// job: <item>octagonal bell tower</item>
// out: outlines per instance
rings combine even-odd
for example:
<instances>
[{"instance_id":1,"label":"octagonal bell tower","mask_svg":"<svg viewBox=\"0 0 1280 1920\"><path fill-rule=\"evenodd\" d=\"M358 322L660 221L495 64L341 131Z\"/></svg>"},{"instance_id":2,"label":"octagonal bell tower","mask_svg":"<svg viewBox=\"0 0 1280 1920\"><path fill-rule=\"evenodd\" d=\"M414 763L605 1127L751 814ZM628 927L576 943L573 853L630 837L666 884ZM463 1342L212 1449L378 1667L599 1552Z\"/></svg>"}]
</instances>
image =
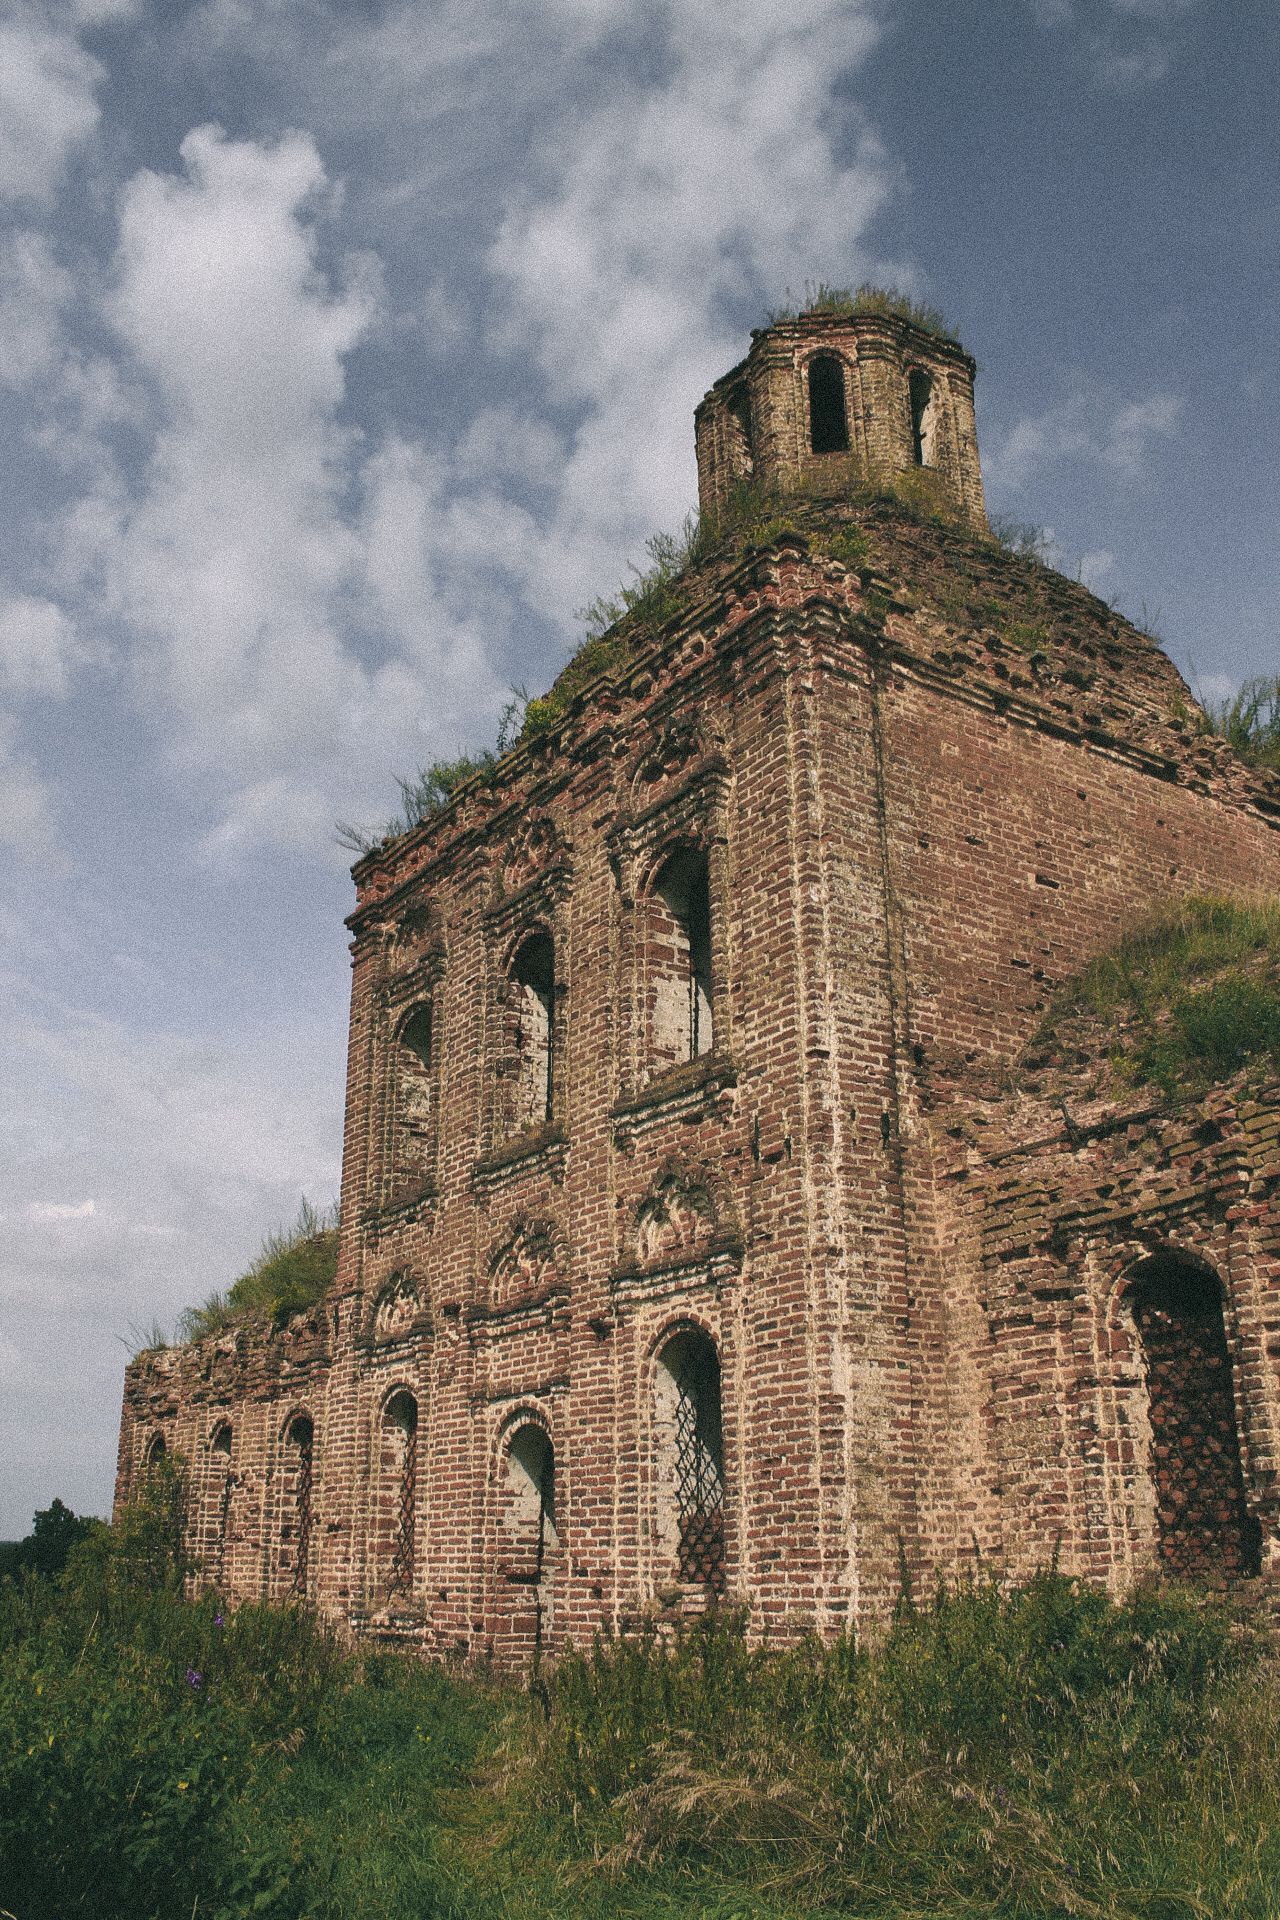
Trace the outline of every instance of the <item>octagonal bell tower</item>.
<instances>
[{"instance_id":1,"label":"octagonal bell tower","mask_svg":"<svg viewBox=\"0 0 1280 1920\"><path fill-rule=\"evenodd\" d=\"M974 414L974 361L958 343L895 314L813 312L754 331L749 355L711 388L695 412L700 508L704 514L720 514L744 480L829 496L856 492L861 486L917 471L928 472L965 520L982 531L987 527Z\"/></svg>"}]
</instances>

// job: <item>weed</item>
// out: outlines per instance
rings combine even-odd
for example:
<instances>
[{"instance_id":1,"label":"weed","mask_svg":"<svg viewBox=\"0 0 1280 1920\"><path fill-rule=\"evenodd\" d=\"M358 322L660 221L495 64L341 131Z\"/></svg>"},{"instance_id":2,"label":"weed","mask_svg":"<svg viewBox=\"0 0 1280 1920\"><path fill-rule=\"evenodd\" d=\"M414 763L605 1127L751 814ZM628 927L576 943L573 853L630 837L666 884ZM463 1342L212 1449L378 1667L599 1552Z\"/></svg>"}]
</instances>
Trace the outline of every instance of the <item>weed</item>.
<instances>
[{"instance_id":1,"label":"weed","mask_svg":"<svg viewBox=\"0 0 1280 1920\"><path fill-rule=\"evenodd\" d=\"M1252 765L1280 771L1280 676L1248 680L1232 698L1217 702L1204 702L1204 711L1208 730L1223 737L1241 758Z\"/></svg>"},{"instance_id":2,"label":"weed","mask_svg":"<svg viewBox=\"0 0 1280 1920\"><path fill-rule=\"evenodd\" d=\"M903 319L923 331L949 341L955 340L955 334L946 319L937 309L924 305L897 289L865 283L854 289L806 280L802 301L796 301L788 287L783 305L767 314L767 323L771 325L816 314L856 317L862 315L882 315Z\"/></svg>"},{"instance_id":3,"label":"weed","mask_svg":"<svg viewBox=\"0 0 1280 1920\"><path fill-rule=\"evenodd\" d=\"M1052 547L1052 537L1047 529L1034 523L1023 522L1003 516L990 516L989 523L991 535L996 544L1006 552L1016 557L1031 560L1047 567Z\"/></svg>"},{"instance_id":4,"label":"weed","mask_svg":"<svg viewBox=\"0 0 1280 1920\"><path fill-rule=\"evenodd\" d=\"M668 1632L654 1621L627 1640L605 1639L545 1670L540 1703L482 1677L345 1649L304 1610L183 1599L186 1567L172 1529L174 1478L150 1482L137 1508L73 1548L62 1577L0 1584L0 1905L30 1920L79 1915L156 1920L373 1920L392 1912L439 1920L794 1919L855 1913L879 1920L1046 1920L1207 1913L1271 1920L1280 1861L1276 1678L1266 1655L1220 1605L1169 1587L1141 1589L1122 1604L1050 1572L1009 1591L986 1579L903 1604L877 1643L753 1644L744 1611L724 1606Z\"/></svg>"},{"instance_id":5,"label":"weed","mask_svg":"<svg viewBox=\"0 0 1280 1920\"><path fill-rule=\"evenodd\" d=\"M316 1210L304 1198L297 1218L291 1227L271 1229L255 1262L224 1293L214 1292L202 1305L185 1310L178 1323L179 1338L185 1341L200 1340L247 1319L281 1323L291 1315L315 1305L330 1287L336 1272L338 1229L336 1208Z\"/></svg>"},{"instance_id":6,"label":"weed","mask_svg":"<svg viewBox=\"0 0 1280 1920\"><path fill-rule=\"evenodd\" d=\"M1113 1027L1120 1022L1125 1038L1117 1056L1130 1076L1157 1084L1170 1098L1181 1092L1195 1093L1253 1063L1280 1069L1280 902L1269 898L1243 899L1194 895L1141 924L1113 950L1095 960L1057 1000L1037 1038L1038 1047L1050 1041L1064 1017L1083 1011Z\"/></svg>"}]
</instances>

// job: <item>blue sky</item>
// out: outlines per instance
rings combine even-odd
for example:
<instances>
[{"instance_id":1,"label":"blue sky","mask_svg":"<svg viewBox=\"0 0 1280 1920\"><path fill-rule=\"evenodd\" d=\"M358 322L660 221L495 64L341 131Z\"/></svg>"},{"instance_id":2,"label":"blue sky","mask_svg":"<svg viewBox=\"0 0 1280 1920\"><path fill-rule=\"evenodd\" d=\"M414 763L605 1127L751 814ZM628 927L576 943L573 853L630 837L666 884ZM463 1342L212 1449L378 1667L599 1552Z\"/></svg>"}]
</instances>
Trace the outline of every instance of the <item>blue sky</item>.
<instances>
[{"instance_id":1,"label":"blue sky","mask_svg":"<svg viewBox=\"0 0 1280 1920\"><path fill-rule=\"evenodd\" d=\"M164 1322L244 1267L269 1227L337 1191L346 1028L348 872L332 823L386 819L397 773L490 739L509 685L545 686L581 634L574 610L618 582L652 530L677 526L694 500L691 409L771 306L807 281L893 281L944 309L979 362L979 429L991 510L1049 528L1059 564L1156 629L1182 668L1215 695L1276 666L1278 393L1271 373L1280 249L1280 13L1269 0L699 0L194 0L33 0L0 20L0 994L0 1537L19 1535L56 1494L83 1512L108 1507L129 1329Z\"/></svg>"}]
</instances>

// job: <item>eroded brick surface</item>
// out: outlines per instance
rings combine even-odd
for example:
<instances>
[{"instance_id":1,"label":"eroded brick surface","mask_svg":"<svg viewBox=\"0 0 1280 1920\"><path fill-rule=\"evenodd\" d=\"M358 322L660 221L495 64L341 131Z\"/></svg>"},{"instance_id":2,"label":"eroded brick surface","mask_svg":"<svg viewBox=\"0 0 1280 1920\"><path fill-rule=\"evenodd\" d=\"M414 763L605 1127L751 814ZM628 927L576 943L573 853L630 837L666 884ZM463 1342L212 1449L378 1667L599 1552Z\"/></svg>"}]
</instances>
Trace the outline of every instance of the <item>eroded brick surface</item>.
<instances>
[{"instance_id":1,"label":"eroded brick surface","mask_svg":"<svg viewBox=\"0 0 1280 1920\"><path fill-rule=\"evenodd\" d=\"M194 1537L208 1573L236 1595L286 1597L299 1582L324 1612L362 1632L519 1663L653 1607L699 1607L710 1587L748 1596L772 1633L874 1618L893 1604L904 1559L918 1580L983 1560L1017 1575L1049 1560L1116 1586L1159 1564L1216 1578L1275 1568L1280 1462L1280 1092L1221 1088L1193 1109L1013 1070L1058 986L1150 909L1194 889L1280 888L1280 785L1196 734L1187 690L1156 646L1083 590L964 531L835 498L806 504L766 550L714 553L688 583L688 610L432 821L357 866L339 1274L331 1298L278 1333L244 1328L135 1362L126 1381L117 1495L126 1497L157 1434L190 1464ZM1154 1254L1213 1276L1221 1318L1143 1320L1134 1277ZM681 1411L679 1359L703 1343L719 1367L720 1420ZM678 1418L701 1420L701 1478L681 1509ZM770 432L796 432L795 342L777 341L787 366ZM687 891L658 881L704 874L710 925L688 928Z\"/></svg>"}]
</instances>

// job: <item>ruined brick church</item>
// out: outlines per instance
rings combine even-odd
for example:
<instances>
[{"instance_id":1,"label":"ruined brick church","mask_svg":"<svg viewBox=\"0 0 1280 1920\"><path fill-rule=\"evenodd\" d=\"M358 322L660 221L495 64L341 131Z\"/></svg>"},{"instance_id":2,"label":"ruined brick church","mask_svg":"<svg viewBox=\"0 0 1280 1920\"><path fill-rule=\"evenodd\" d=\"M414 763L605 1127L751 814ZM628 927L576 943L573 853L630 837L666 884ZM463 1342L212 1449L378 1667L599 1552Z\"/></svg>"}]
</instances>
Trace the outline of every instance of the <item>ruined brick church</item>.
<instances>
[{"instance_id":1,"label":"ruined brick church","mask_svg":"<svg viewBox=\"0 0 1280 1920\"><path fill-rule=\"evenodd\" d=\"M906 1569L920 1581L983 1564L1014 1578L1048 1562L1119 1590L1147 1570L1264 1582L1280 1565L1280 1089L1231 1081L1184 1100L1108 1075L1105 1049L1054 1050L1043 1025L1065 983L1150 913L1189 893L1280 892L1280 783L1203 734L1180 676L1154 643L1085 590L989 537L975 431L972 361L957 344L892 313L813 314L769 326L697 408L697 461L703 523L723 526L654 623L637 616L576 664L528 737L430 819L357 863L339 1266L330 1296L280 1329L247 1325L136 1360L126 1377L117 1498L163 1449L187 1462L192 1543L206 1578L234 1597L303 1597L356 1632L516 1665L642 1615L739 1595L771 1631L830 1630L884 1615Z\"/></svg>"}]
</instances>

